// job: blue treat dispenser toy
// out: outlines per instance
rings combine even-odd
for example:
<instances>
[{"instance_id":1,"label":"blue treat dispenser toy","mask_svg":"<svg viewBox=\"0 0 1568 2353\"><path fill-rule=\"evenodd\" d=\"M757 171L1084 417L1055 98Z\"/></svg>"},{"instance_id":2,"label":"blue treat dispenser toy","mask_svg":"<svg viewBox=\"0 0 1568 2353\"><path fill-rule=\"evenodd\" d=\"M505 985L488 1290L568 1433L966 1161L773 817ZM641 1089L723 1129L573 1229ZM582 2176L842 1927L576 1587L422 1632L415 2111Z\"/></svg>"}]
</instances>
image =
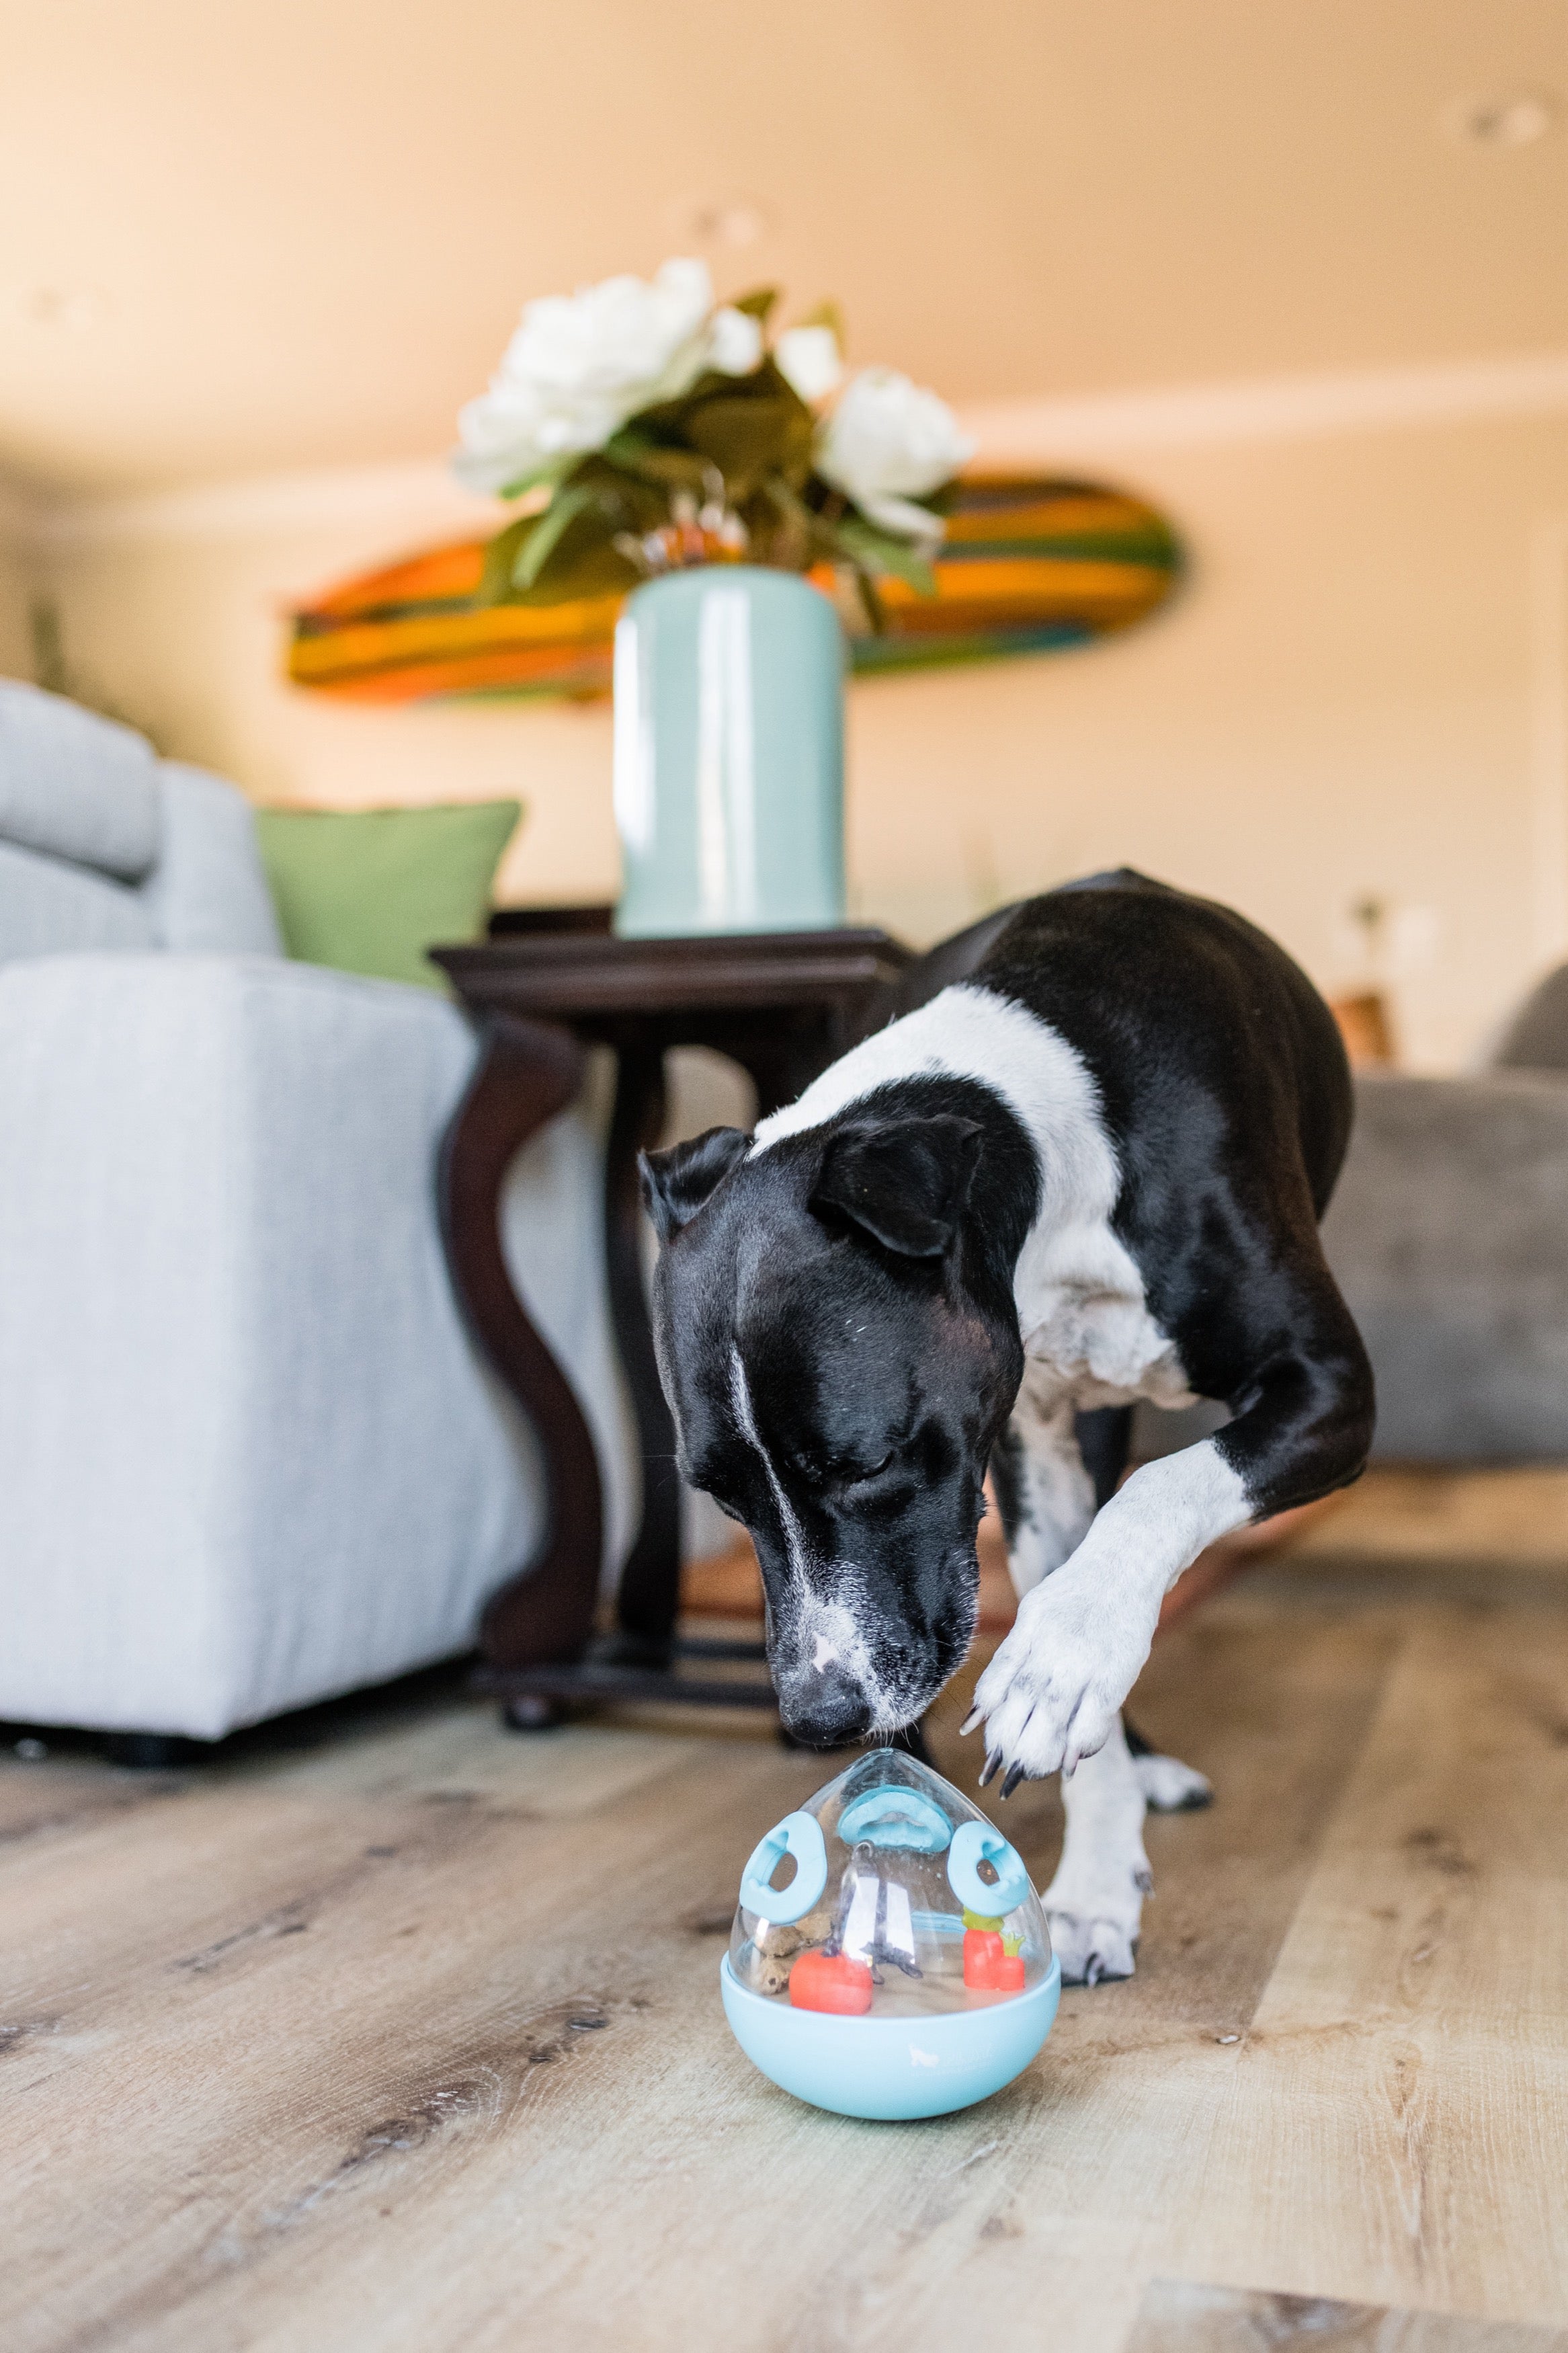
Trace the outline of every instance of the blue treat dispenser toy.
<instances>
[{"instance_id":1,"label":"blue treat dispenser toy","mask_svg":"<svg viewBox=\"0 0 1568 2353\"><path fill-rule=\"evenodd\" d=\"M1019 1856L994 1824L950 1784L904 1753L879 1749L859 1758L761 1839L744 1870L729 1949L721 1966L721 1994L729 2023L747 2057L777 2085L817 2107L866 2119L909 2119L945 2114L984 2099L1013 2080L1039 2052L1056 2014L1061 1981L1041 1905Z\"/></svg>"}]
</instances>

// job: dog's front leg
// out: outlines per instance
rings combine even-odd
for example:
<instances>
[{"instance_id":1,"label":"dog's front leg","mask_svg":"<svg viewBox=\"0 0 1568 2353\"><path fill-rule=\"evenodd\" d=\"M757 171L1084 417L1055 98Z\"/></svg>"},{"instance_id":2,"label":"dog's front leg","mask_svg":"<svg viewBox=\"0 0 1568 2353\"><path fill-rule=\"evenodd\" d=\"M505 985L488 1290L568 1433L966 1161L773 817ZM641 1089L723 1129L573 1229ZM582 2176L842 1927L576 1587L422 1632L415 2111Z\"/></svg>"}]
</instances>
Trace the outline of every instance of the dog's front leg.
<instances>
[{"instance_id":1,"label":"dog's front leg","mask_svg":"<svg viewBox=\"0 0 1568 2353\"><path fill-rule=\"evenodd\" d=\"M1207 1545L1256 1517L1288 1508L1353 1481L1364 1462L1374 1420L1372 1377L1363 1345L1321 1261L1296 1303L1304 1345L1278 1355L1253 1388L1247 1408L1215 1437L1139 1469L1099 1514L1070 1560L1022 1599L1015 1625L979 1680L967 1730L986 1720L985 1780L1005 1767L1005 1796L1020 1778L1067 1771L1101 1747L1149 1651L1165 1591Z\"/></svg>"},{"instance_id":2,"label":"dog's front leg","mask_svg":"<svg viewBox=\"0 0 1568 2353\"><path fill-rule=\"evenodd\" d=\"M993 1480L1008 1548L1008 1565L1016 1592L1022 1599L1070 1557L1095 1516L1094 1489L1077 1441L1072 1405L1058 1382L1029 1366L1006 1429L993 1456Z\"/></svg>"},{"instance_id":3,"label":"dog's front leg","mask_svg":"<svg viewBox=\"0 0 1568 2353\"><path fill-rule=\"evenodd\" d=\"M1132 1975L1143 1900L1152 1883L1142 1833L1146 1801L1141 1778L1118 1715L1103 1746L1061 1783L1067 1831L1059 1866L1043 1899L1052 1941L1066 1982L1088 1984Z\"/></svg>"},{"instance_id":4,"label":"dog's front leg","mask_svg":"<svg viewBox=\"0 0 1568 2353\"><path fill-rule=\"evenodd\" d=\"M966 1729L985 1719L987 1759L983 1779L1005 1767L1005 1795L1023 1778L1041 1778L1059 1768L1068 1774L1107 1743L1121 1705L1148 1655L1165 1590L1206 1545L1249 1520L1253 1511L1240 1477L1210 1440L1140 1469L1100 1513L1070 1559L1022 1599L1016 1622L980 1679Z\"/></svg>"}]
</instances>

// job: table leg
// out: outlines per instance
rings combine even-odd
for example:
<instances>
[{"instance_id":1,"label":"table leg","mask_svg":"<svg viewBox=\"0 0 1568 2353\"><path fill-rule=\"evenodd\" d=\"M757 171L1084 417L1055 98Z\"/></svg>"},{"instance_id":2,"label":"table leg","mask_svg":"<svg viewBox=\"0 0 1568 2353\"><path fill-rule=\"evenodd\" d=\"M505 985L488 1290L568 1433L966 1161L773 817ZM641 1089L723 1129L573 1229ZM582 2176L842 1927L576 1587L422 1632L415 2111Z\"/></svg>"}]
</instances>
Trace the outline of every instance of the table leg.
<instances>
[{"instance_id":1,"label":"table leg","mask_svg":"<svg viewBox=\"0 0 1568 2353\"><path fill-rule=\"evenodd\" d=\"M437 1180L441 1229L456 1293L479 1345L505 1385L521 1403L541 1440L546 1493L545 1527L533 1558L492 1596L481 1619L480 1641L489 1660L500 1669L557 1664L581 1658L593 1631L601 1575L604 1517L598 1464L591 1433L569 1383L517 1298L506 1264L501 1237L500 1199L506 1174L520 1145L574 1099L582 1083L586 1056L569 1032L552 1024L498 1014L485 1022L476 1071L443 1139Z\"/></svg>"},{"instance_id":2,"label":"table leg","mask_svg":"<svg viewBox=\"0 0 1568 2353\"><path fill-rule=\"evenodd\" d=\"M637 1164L637 1153L657 1144L664 1113L663 1054L658 1049L632 1048L620 1053L615 1107L605 1155L605 1226L608 1288L619 1353L633 1402L642 1456L642 1513L638 1533L620 1577L617 1609L621 1635L611 1654L626 1665L665 1665L669 1660L679 1607L680 1564L680 1483L676 1468L674 1428L659 1379L644 1284L643 1252L644 1219Z\"/></svg>"}]
</instances>

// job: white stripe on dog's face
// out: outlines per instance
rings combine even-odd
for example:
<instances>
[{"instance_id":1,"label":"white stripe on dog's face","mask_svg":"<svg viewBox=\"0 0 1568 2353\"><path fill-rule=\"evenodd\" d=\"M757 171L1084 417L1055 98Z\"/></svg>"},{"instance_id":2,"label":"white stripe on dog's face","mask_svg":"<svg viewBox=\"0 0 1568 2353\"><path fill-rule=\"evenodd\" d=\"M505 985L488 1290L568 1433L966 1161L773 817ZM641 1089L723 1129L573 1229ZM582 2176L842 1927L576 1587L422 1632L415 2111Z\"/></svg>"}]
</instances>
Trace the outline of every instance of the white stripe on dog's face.
<instances>
[{"instance_id":1,"label":"white stripe on dog's face","mask_svg":"<svg viewBox=\"0 0 1568 2353\"><path fill-rule=\"evenodd\" d=\"M737 1346L731 1347L731 1402L741 1434L761 1461L783 1525L792 1574L804 1577L805 1556L804 1540L798 1519L778 1477L757 1427L744 1365Z\"/></svg>"},{"instance_id":2,"label":"white stripe on dog's face","mask_svg":"<svg viewBox=\"0 0 1568 2353\"><path fill-rule=\"evenodd\" d=\"M808 1702L810 1678L836 1669L862 1694L872 1732L896 1729L905 1715L884 1684L866 1643L854 1605L861 1584L860 1573L852 1562L822 1563L811 1554L801 1523L758 1430L745 1368L738 1347L731 1348L730 1397L737 1428L762 1464L784 1533L790 1575L791 1608L773 1614L788 1639L789 1657L780 1662L790 1698Z\"/></svg>"}]
</instances>

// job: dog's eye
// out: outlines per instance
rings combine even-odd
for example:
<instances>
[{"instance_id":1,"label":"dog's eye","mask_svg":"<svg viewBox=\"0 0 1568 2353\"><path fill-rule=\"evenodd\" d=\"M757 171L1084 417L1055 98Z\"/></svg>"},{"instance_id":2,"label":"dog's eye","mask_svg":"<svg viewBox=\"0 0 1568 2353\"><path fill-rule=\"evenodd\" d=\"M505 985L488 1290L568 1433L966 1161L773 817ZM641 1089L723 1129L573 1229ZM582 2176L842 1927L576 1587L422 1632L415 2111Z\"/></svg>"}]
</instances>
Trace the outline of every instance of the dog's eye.
<instances>
[{"instance_id":1,"label":"dog's eye","mask_svg":"<svg viewBox=\"0 0 1568 2353\"><path fill-rule=\"evenodd\" d=\"M858 1487L871 1482L893 1464L898 1449L888 1451L877 1462L867 1465L847 1458L815 1460L798 1454L793 1458L794 1469L811 1485L842 1489Z\"/></svg>"}]
</instances>

